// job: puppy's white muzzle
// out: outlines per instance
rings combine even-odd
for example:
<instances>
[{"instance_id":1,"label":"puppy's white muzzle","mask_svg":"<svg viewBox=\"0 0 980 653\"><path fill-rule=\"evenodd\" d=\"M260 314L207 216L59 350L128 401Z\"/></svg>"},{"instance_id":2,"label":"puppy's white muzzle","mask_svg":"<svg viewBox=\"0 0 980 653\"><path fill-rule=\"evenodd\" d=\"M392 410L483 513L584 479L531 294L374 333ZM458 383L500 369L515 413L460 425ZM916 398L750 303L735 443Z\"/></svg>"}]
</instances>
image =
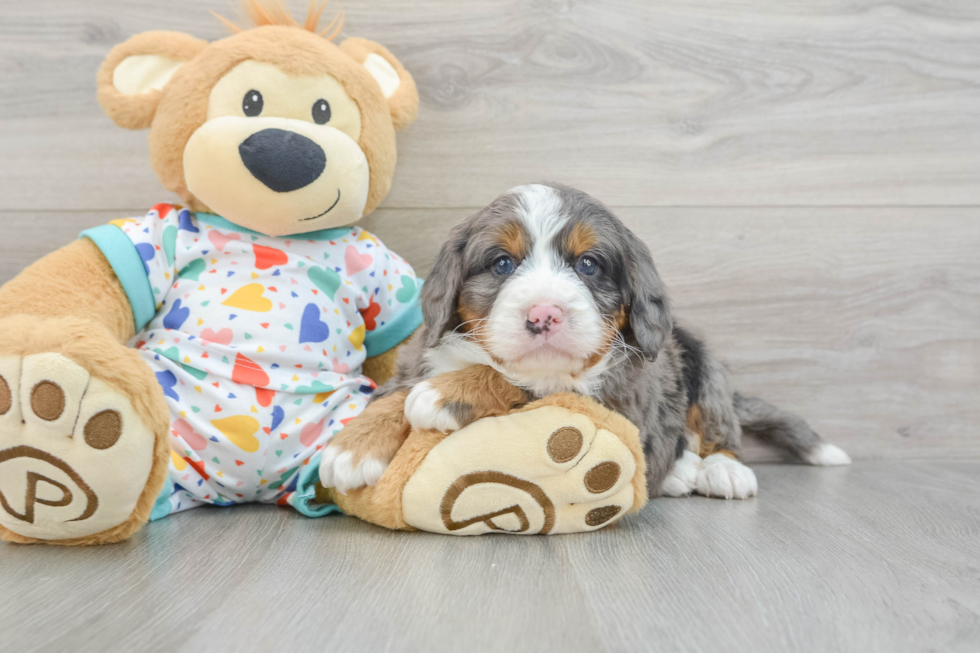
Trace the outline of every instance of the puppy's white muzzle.
<instances>
[{"instance_id":1,"label":"puppy's white muzzle","mask_svg":"<svg viewBox=\"0 0 980 653\"><path fill-rule=\"evenodd\" d=\"M525 362L549 369L576 367L580 361L588 359L602 344L602 322L597 306L589 291L570 268L554 261L548 261L544 264L528 258L515 274L504 283L489 314L488 345L492 354L505 362Z\"/></svg>"}]
</instances>

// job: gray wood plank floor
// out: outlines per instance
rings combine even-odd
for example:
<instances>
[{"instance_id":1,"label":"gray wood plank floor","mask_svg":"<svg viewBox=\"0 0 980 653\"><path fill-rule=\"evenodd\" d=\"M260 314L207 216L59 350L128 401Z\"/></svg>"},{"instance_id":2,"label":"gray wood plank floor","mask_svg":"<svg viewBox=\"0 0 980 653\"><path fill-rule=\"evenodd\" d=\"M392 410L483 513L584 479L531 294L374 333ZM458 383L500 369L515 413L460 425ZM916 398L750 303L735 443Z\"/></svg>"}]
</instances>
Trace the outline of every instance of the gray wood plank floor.
<instances>
[{"instance_id":1,"label":"gray wood plank floor","mask_svg":"<svg viewBox=\"0 0 980 653\"><path fill-rule=\"evenodd\" d=\"M616 528L588 536L460 539L389 532L343 517L312 521L270 506L195 510L151 525L130 542L93 551L0 545L0 651L127 650L386 650L977 651L980 646L980 217L980 6L968 0L602 0L346 0L347 35L367 36L388 45L415 75L423 98L419 121L399 138L399 168L390 197L364 224L412 262L424 277L448 228L513 184L549 178L579 186L605 201L650 244L682 320L702 333L732 368L742 388L793 410L856 457L850 469L817 469L776 463L771 453L749 446L760 481L760 496L752 501L659 500ZM119 131L95 102L94 73L109 47L139 31L170 28L213 39L225 33L205 10L234 14L225 0L0 1L0 281L92 226L170 200L148 166L145 134Z\"/></svg>"},{"instance_id":2,"label":"gray wood plank floor","mask_svg":"<svg viewBox=\"0 0 980 653\"><path fill-rule=\"evenodd\" d=\"M426 534L397 534L342 516L309 521L288 510L261 506L196 510L153 524L124 545L88 550L5 546L0 551L5 602L0 617L4 651L228 651L251 650L352 651L838 651L885 652L914 651L975 652L980 638L977 505L980 465L976 462L867 462L849 468L821 469L784 465L758 467L761 495L743 503L698 498L658 500L617 527L586 536L453 538Z\"/></svg>"}]
</instances>

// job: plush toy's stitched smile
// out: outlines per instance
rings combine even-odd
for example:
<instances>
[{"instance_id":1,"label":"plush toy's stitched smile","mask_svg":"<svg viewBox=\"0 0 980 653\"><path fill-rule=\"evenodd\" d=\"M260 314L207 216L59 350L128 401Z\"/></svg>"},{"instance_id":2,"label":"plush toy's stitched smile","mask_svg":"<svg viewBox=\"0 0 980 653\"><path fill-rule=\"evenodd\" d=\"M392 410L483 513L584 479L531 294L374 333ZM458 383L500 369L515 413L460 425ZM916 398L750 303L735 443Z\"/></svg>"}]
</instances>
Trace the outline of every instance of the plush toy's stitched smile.
<instances>
[{"instance_id":1,"label":"plush toy's stitched smile","mask_svg":"<svg viewBox=\"0 0 980 653\"><path fill-rule=\"evenodd\" d=\"M322 217L331 211L339 203L341 196L341 192L338 188L337 197L334 203L327 209L318 215L300 220L300 222L313 220Z\"/></svg>"}]
</instances>

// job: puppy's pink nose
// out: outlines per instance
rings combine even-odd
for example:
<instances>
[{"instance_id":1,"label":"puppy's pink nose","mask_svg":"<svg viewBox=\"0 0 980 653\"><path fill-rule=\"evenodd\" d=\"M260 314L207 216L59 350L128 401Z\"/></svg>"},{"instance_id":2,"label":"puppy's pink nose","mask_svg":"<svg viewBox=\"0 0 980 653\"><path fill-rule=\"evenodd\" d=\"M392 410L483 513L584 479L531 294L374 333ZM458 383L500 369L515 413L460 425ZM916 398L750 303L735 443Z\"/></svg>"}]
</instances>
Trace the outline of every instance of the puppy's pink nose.
<instances>
[{"instance_id":1,"label":"puppy's pink nose","mask_svg":"<svg viewBox=\"0 0 980 653\"><path fill-rule=\"evenodd\" d=\"M529 311L526 326L533 333L538 334L543 332L554 333L558 331L564 321L564 317L562 311L557 306L546 304L533 306Z\"/></svg>"}]
</instances>

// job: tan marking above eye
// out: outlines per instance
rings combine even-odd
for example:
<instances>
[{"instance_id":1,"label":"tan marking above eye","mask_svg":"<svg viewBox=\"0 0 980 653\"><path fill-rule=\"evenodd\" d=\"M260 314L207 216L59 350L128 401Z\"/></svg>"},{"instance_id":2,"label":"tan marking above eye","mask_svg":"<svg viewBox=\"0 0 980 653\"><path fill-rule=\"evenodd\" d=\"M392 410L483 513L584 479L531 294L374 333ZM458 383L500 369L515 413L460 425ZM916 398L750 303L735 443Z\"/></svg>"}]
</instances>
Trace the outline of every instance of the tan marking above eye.
<instances>
[{"instance_id":1,"label":"tan marking above eye","mask_svg":"<svg viewBox=\"0 0 980 653\"><path fill-rule=\"evenodd\" d=\"M583 434L577 428L571 427L564 427L554 432L549 438L547 445L547 451L552 460L558 463L564 463L570 461L580 452L584 442Z\"/></svg>"},{"instance_id":2,"label":"tan marking above eye","mask_svg":"<svg viewBox=\"0 0 980 653\"><path fill-rule=\"evenodd\" d=\"M41 381L32 389L31 402L31 407L36 416L47 421L56 421L62 414L65 407L65 394L61 387L50 381Z\"/></svg>"},{"instance_id":3,"label":"tan marking above eye","mask_svg":"<svg viewBox=\"0 0 980 653\"><path fill-rule=\"evenodd\" d=\"M566 247L576 258L581 256L597 244L597 239L595 233L591 227L584 223L580 222L574 224L566 242Z\"/></svg>"},{"instance_id":4,"label":"tan marking above eye","mask_svg":"<svg viewBox=\"0 0 980 653\"><path fill-rule=\"evenodd\" d=\"M93 416L86 424L84 428L84 437L87 444L91 447L98 450L105 450L116 444L122 433L122 418L118 411L108 409L100 412Z\"/></svg>"},{"instance_id":5,"label":"tan marking above eye","mask_svg":"<svg viewBox=\"0 0 980 653\"><path fill-rule=\"evenodd\" d=\"M585 521L588 526L597 526L609 521L621 512L620 506L611 505L597 508L590 510L586 515Z\"/></svg>"},{"instance_id":6,"label":"tan marking above eye","mask_svg":"<svg viewBox=\"0 0 980 653\"><path fill-rule=\"evenodd\" d=\"M584 483L589 492L595 494L603 493L613 487L619 479L621 472L621 468L616 462L610 461L606 461L595 466L587 472L584 479Z\"/></svg>"},{"instance_id":7,"label":"tan marking above eye","mask_svg":"<svg viewBox=\"0 0 980 653\"><path fill-rule=\"evenodd\" d=\"M523 259L527 256L530 250L530 245L524 229L518 222L507 222L499 227L497 242L501 248L510 254L516 259L515 266Z\"/></svg>"},{"instance_id":8,"label":"tan marking above eye","mask_svg":"<svg viewBox=\"0 0 980 653\"><path fill-rule=\"evenodd\" d=\"M4 377L0 376L0 415L6 414L12 406L12 394L8 385Z\"/></svg>"}]
</instances>

